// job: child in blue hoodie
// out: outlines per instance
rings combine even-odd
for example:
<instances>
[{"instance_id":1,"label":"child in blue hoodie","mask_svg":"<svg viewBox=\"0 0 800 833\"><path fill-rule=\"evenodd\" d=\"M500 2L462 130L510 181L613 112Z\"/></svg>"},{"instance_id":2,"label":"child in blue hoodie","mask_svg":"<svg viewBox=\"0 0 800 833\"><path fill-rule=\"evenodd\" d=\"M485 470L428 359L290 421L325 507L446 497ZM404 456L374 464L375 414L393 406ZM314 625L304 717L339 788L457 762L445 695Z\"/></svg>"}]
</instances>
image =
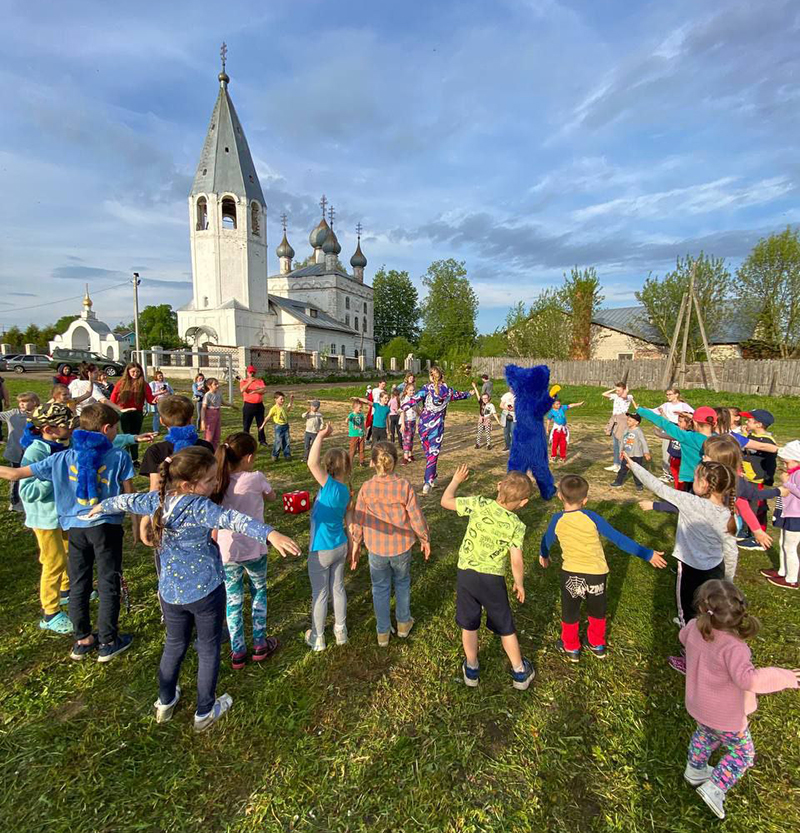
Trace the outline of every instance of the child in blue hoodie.
<instances>
[{"instance_id":1,"label":"child in blue hoodie","mask_svg":"<svg viewBox=\"0 0 800 833\"><path fill-rule=\"evenodd\" d=\"M26 515L25 524L35 535L39 549L39 560L42 567L40 582L40 600L43 616L39 623L40 629L60 634L71 634L73 629L69 618L60 608L69 598L69 582L67 570L67 536L60 527L52 483L31 477L21 482L19 491ZM24 451L20 465L25 467L66 450L76 420L68 406L58 403L47 403L36 408L21 440Z\"/></svg>"},{"instance_id":2,"label":"child in blue hoodie","mask_svg":"<svg viewBox=\"0 0 800 833\"><path fill-rule=\"evenodd\" d=\"M132 636L117 633L120 606L123 533L122 525L123 513L100 514L87 521L79 517L89 507L106 498L132 492L133 465L129 455L113 446L119 419L118 413L108 405L99 403L83 408L80 418L80 429L73 431L71 448L20 468L0 467L0 479L15 481L32 477L51 482L60 527L68 533L68 565L70 580L69 613L76 639L70 657L80 661L99 648L98 662L108 662L131 645ZM99 598L98 634L92 632L89 605L95 561L97 565Z\"/></svg>"}]
</instances>

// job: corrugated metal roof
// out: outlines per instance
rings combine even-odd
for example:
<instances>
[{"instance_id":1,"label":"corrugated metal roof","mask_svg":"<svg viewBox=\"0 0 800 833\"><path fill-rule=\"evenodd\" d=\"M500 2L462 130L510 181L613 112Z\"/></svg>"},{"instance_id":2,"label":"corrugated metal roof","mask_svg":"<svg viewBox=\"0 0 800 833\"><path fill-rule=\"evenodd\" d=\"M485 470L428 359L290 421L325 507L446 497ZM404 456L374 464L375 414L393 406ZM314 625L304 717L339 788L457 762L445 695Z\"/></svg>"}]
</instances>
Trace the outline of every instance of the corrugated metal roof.
<instances>
[{"instance_id":1,"label":"corrugated metal roof","mask_svg":"<svg viewBox=\"0 0 800 833\"><path fill-rule=\"evenodd\" d=\"M300 300L290 299L272 295L268 295L269 301L287 312L302 323L317 328L342 332L350 335L359 334L353 329L336 320L314 305ZM306 309L313 309L317 311L316 317L307 314Z\"/></svg>"},{"instance_id":2,"label":"corrugated metal roof","mask_svg":"<svg viewBox=\"0 0 800 833\"><path fill-rule=\"evenodd\" d=\"M348 278L353 279L351 275L338 269L327 270L324 263L311 264L295 269L288 273L289 277L297 278L308 277L318 277L326 275L333 274ZM286 275L274 275L274 277L286 277Z\"/></svg>"},{"instance_id":3,"label":"corrugated metal roof","mask_svg":"<svg viewBox=\"0 0 800 833\"><path fill-rule=\"evenodd\" d=\"M227 83L222 82L203 147L191 192L192 197L204 193L231 193L238 196L246 195L249 200L256 200L263 206L265 202L261 186L244 133L227 89Z\"/></svg>"},{"instance_id":4,"label":"corrugated metal roof","mask_svg":"<svg viewBox=\"0 0 800 833\"><path fill-rule=\"evenodd\" d=\"M593 323L657 345L663 345L667 343L649 322L642 305L600 310L593 319ZM740 316L735 316L735 310L731 309L727 318L718 328L718 332L708 332L709 344L737 344L753 337L753 324L742 320Z\"/></svg>"}]
</instances>

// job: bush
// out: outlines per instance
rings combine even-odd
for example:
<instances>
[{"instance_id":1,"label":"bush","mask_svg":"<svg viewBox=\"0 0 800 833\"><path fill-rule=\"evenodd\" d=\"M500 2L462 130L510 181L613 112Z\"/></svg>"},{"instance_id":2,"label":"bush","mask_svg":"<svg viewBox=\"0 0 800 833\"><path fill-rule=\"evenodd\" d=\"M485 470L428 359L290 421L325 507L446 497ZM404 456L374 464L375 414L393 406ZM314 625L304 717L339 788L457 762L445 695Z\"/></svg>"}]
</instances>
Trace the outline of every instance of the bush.
<instances>
[{"instance_id":1,"label":"bush","mask_svg":"<svg viewBox=\"0 0 800 833\"><path fill-rule=\"evenodd\" d=\"M390 369L390 358L396 358L398 370L403 368L405 360L409 353L416 353L416 349L414 345L404 337L398 336L387 343L382 349L380 354L383 360L385 370Z\"/></svg>"}]
</instances>

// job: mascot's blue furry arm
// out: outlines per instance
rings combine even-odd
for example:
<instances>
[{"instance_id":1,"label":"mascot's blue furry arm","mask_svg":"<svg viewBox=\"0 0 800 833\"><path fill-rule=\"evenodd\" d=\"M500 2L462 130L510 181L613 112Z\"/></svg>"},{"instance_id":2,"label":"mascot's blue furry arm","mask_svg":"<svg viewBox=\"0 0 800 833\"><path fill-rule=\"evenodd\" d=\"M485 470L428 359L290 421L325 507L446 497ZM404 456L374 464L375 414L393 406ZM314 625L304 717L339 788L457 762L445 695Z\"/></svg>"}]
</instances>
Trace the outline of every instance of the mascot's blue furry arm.
<instances>
[{"instance_id":1,"label":"mascot's blue furry arm","mask_svg":"<svg viewBox=\"0 0 800 833\"><path fill-rule=\"evenodd\" d=\"M550 500L556 491L549 465L547 440L543 419L554 401L549 393L550 370L545 364L530 368L508 365L505 370L506 379L515 396L515 424L511 451L508 464L508 471L531 472L543 499Z\"/></svg>"}]
</instances>

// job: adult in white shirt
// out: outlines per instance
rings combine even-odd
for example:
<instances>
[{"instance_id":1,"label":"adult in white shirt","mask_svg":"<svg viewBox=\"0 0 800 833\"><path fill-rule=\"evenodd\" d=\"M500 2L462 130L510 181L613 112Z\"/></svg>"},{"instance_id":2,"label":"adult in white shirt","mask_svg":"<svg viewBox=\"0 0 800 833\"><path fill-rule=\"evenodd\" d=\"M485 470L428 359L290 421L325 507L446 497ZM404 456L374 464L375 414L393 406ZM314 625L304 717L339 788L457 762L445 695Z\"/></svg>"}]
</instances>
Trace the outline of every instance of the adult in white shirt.
<instances>
[{"instance_id":1,"label":"adult in white shirt","mask_svg":"<svg viewBox=\"0 0 800 833\"><path fill-rule=\"evenodd\" d=\"M674 424L678 424L678 414L683 413L693 414L694 410L689 404L682 399L680 390L676 388L671 388L666 391L666 401L655 410ZM662 447L662 469L663 473L661 479L667 482L672 482L672 476L670 468L670 459L668 451L671 438L662 431L656 429L656 435L661 439Z\"/></svg>"},{"instance_id":2,"label":"adult in white shirt","mask_svg":"<svg viewBox=\"0 0 800 833\"><path fill-rule=\"evenodd\" d=\"M513 392L509 390L501 396L500 402L501 414L500 423L503 428L504 446L506 451L510 452L513 439L513 435L515 424L515 415L514 411L515 403L515 396Z\"/></svg>"},{"instance_id":3,"label":"adult in white shirt","mask_svg":"<svg viewBox=\"0 0 800 833\"><path fill-rule=\"evenodd\" d=\"M111 404L97 383L99 371L96 365L89 363L82 363L78 369L79 378L72 381L69 385L70 399L75 406L76 412L79 416L86 406L99 403Z\"/></svg>"},{"instance_id":4,"label":"adult in white shirt","mask_svg":"<svg viewBox=\"0 0 800 833\"><path fill-rule=\"evenodd\" d=\"M633 397L630 393L626 383L618 382L614 387L601 394L612 401L612 415L606 426L606 433L612 437L613 449L613 464L604 469L608 471L618 472L620 468L620 454L623 438L627 428L626 415L633 401Z\"/></svg>"}]
</instances>

